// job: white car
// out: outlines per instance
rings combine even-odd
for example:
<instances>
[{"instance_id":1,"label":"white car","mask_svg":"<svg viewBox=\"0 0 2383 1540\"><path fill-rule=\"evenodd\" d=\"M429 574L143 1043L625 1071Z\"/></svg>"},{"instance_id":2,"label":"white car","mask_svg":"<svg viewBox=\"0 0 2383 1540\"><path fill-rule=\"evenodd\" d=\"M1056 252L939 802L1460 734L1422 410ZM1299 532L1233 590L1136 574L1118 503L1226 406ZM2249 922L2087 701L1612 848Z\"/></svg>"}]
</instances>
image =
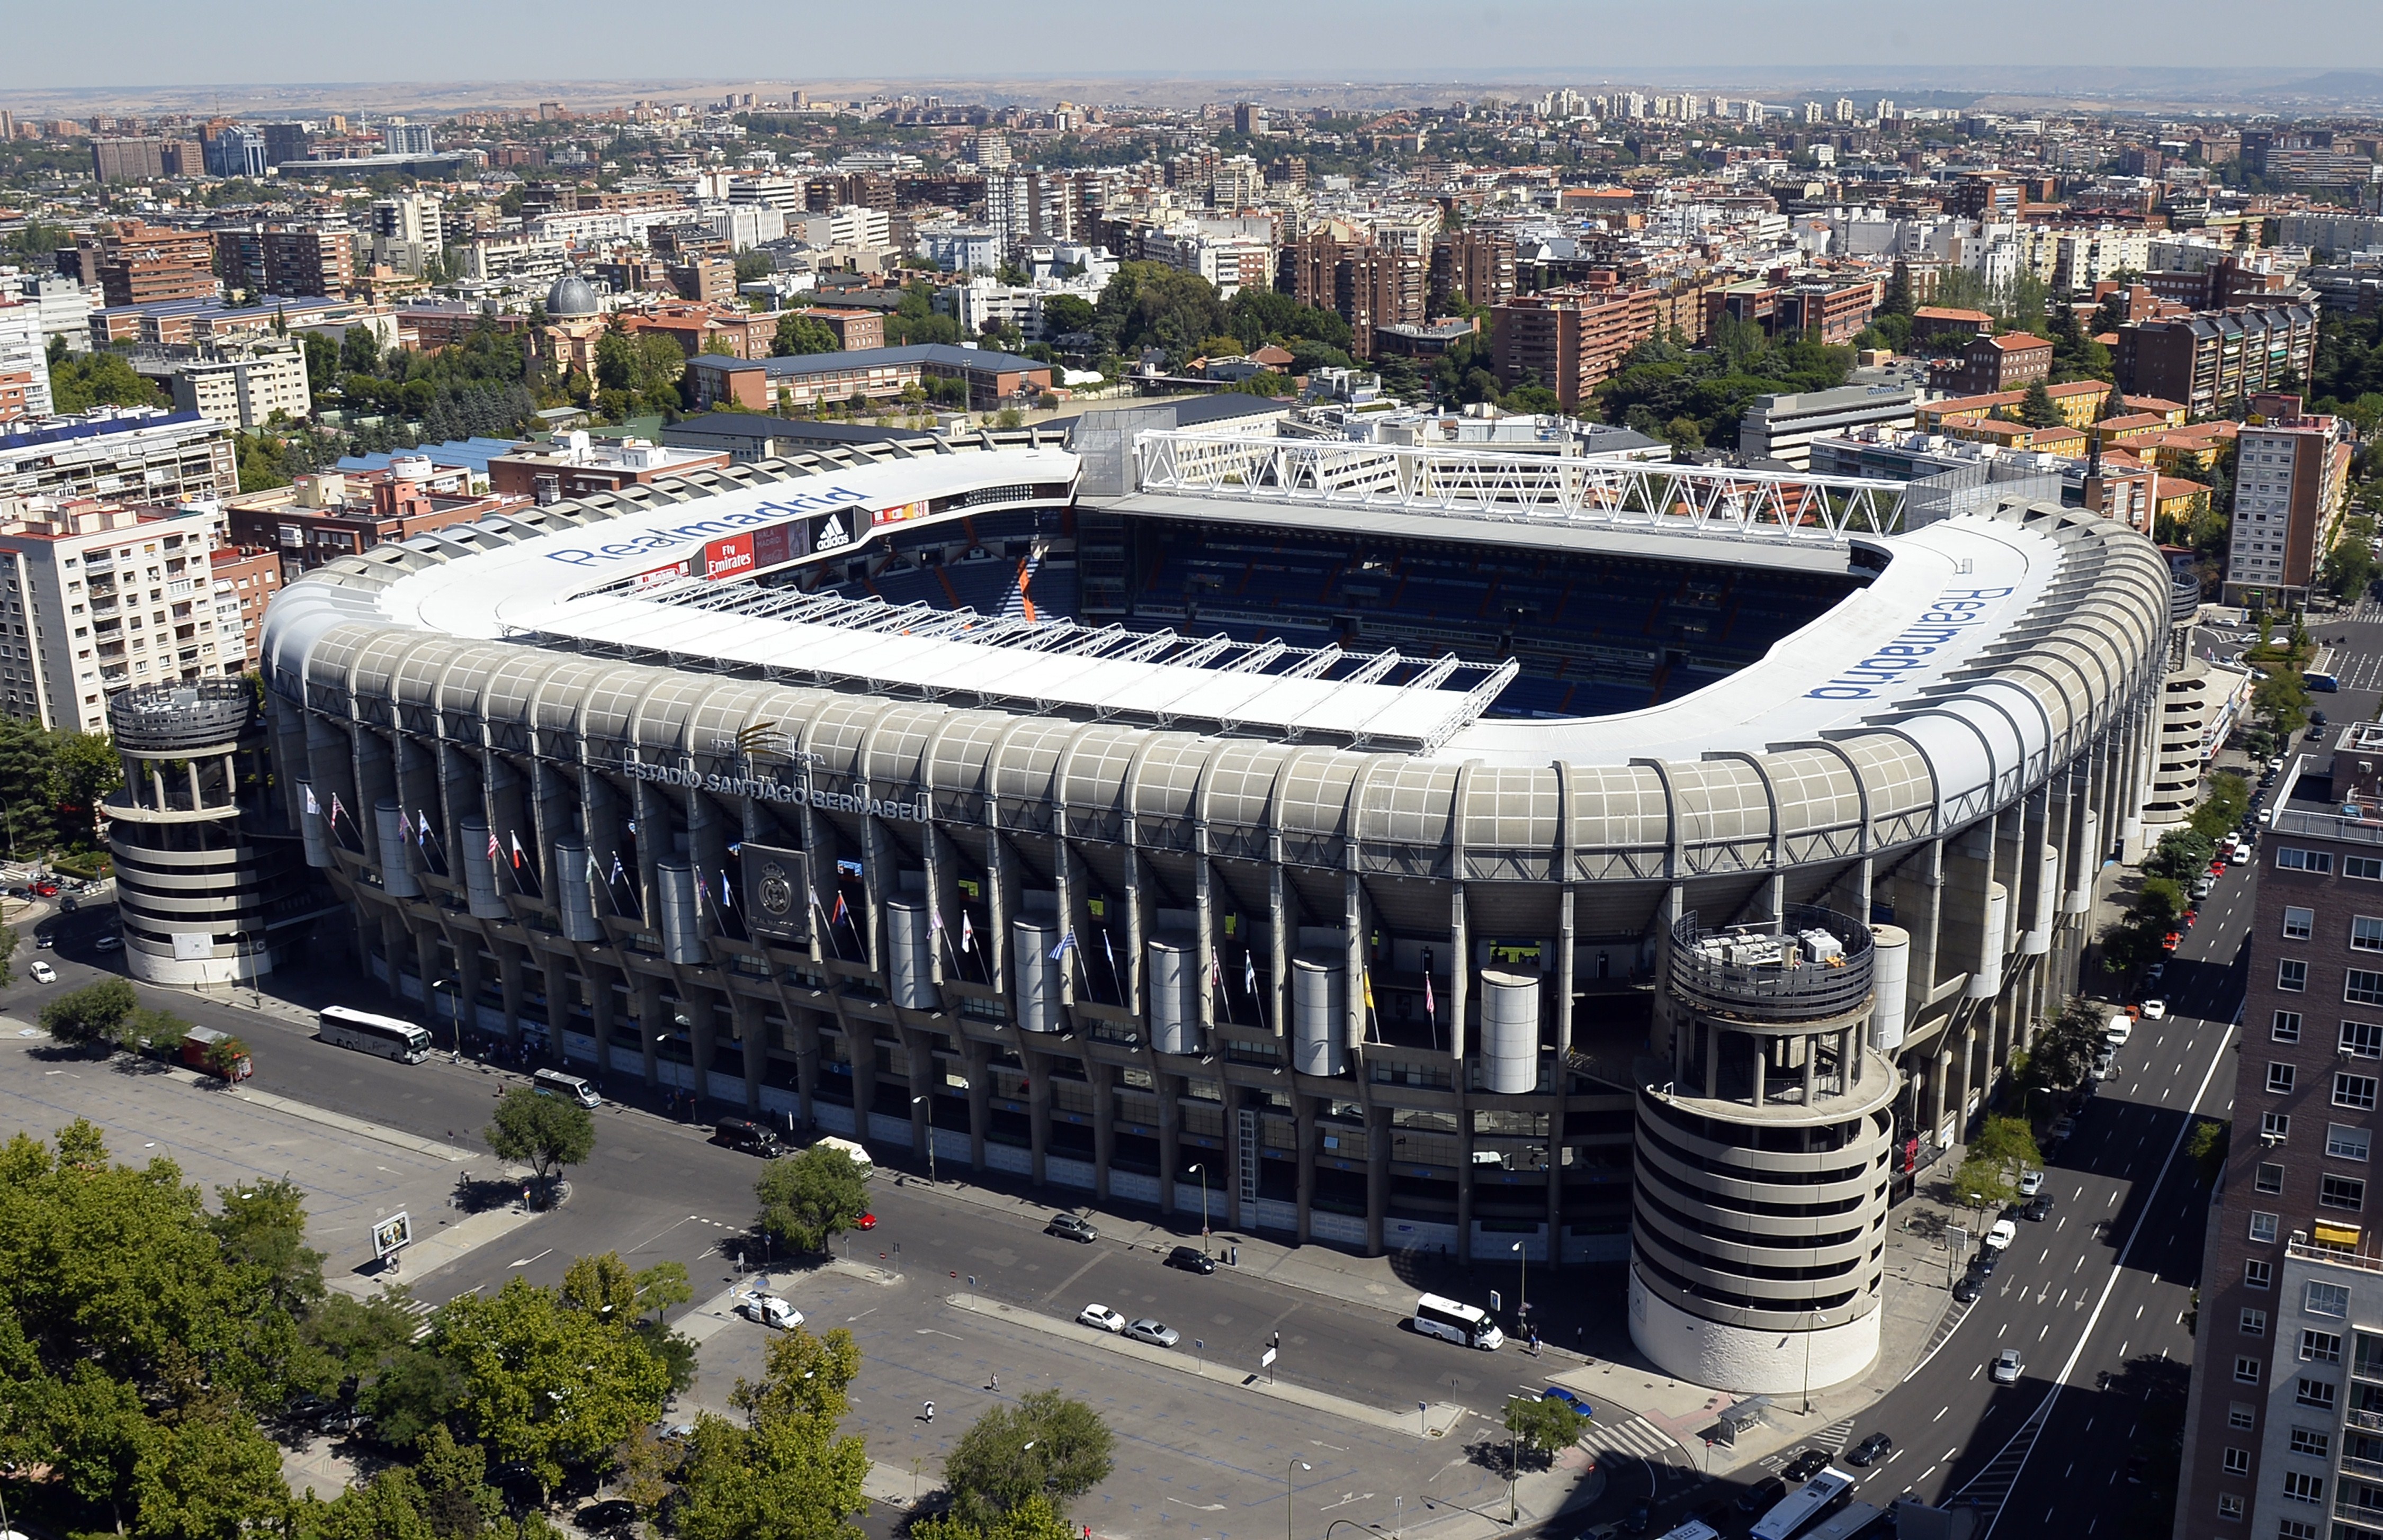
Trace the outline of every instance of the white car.
<instances>
[{"instance_id":1,"label":"white car","mask_svg":"<svg viewBox=\"0 0 2383 1540\"><path fill-rule=\"evenodd\" d=\"M1096 1302L1087 1304L1076 1318L1078 1323L1111 1333L1123 1333L1127 1327L1127 1320L1121 1313Z\"/></svg>"},{"instance_id":2,"label":"white car","mask_svg":"<svg viewBox=\"0 0 2383 1540\"><path fill-rule=\"evenodd\" d=\"M111 952L120 949L123 944L119 936L105 933L95 939L93 943L93 950L101 952Z\"/></svg>"},{"instance_id":3,"label":"white car","mask_svg":"<svg viewBox=\"0 0 2383 1540\"><path fill-rule=\"evenodd\" d=\"M29 966L29 975L34 982L45 984L55 982L57 977L55 969L47 961L36 959Z\"/></svg>"},{"instance_id":4,"label":"white car","mask_svg":"<svg viewBox=\"0 0 2383 1540\"><path fill-rule=\"evenodd\" d=\"M2013 1221L2006 1219L2000 1219L1983 1236L1983 1245L1989 1249L1999 1251L2010 1246L2016 1238L2016 1226Z\"/></svg>"},{"instance_id":5,"label":"white car","mask_svg":"<svg viewBox=\"0 0 2383 1540\"><path fill-rule=\"evenodd\" d=\"M2143 1020L2156 1022L2164 1019L2168 1012L2164 999L2154 998L2142 1001L2141 1005Z\"/></svg>"},{"instance_id":6,"label":"white car","mask_svg":"<svg viewBox=\"0 0 2383 1540\"><path fill-rule=\"evenodd\" d=\"M1991 1375L1995 1384L2016 1384L2023 1370L2023 1360L2019 1349L2006 1348L2000 1351L1993 1362Z\"/></svg>"},{"instance_id":7,"label":"white car","mask_svg":"<svg viewBox=\"0 0 2383 1540\"><path fill-rule=\"evenodd\" d=\"M1140 1317L1124 1327L1124 1335L1130 1339L1162 1348L1174 1348L1180 1340L1179 1334L1175 1330L1154 1319Z\"/></svg>"},{"instance_id":8,"label":"white car","mask_svg":"<svg viewBox=\"0 0 2383 1540\"><path fill-rule=\"evenodd\" d=\"M2130 1038L2133 1023L2131 1019L2122 1014L2111 1016L2103 1036L2112 1048L2125 1046Z\"/></svg>"},{"instance_id":9,"label":"white car","mask_svg":"<svg viewBox=\"0 0 2383 1540\"><path fill-rule=\"evenodd\" d=\"M788 1301L776 1296L758 1294L746 1297L737 1303L736 1310L739 1314L766 1326L781 1329L789 1329L802 1325L806 1317Z\"/></svg>"},{"instance_id":10,"label":"white car","mask_svg":"<svg viewBox=\"0 0 2383 1540\"><path fill-rule=\"evenodd\" d=\"M2023 1170L2018 1185L2019 1193L2023 1197L2032 1198L2041 1190L2044 1180L2044 1174L2042 1170Z\"/></svg>"}]
</instances>

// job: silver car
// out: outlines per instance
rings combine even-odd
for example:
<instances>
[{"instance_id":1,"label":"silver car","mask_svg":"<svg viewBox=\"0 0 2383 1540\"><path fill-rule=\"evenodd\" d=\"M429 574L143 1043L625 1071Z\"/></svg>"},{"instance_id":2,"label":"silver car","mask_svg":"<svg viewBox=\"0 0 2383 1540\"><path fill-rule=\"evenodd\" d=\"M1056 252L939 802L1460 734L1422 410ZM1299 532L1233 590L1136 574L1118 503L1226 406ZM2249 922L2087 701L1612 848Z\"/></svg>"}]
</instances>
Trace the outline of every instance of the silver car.
<instances>
[{"instance_id":1,"label":"silver car","mask_svg":"<svg viewBox=\"0 0 2383 1540\"><path fill-rule=\"evenodd\" d=\"M1179 1333L1155 1319L1141 1318L1133 1321L1125 1327L1124 1336L1130 1339L1164 1348L1174 1348L1181 1340Z\"/></svg>"}]
</instances>

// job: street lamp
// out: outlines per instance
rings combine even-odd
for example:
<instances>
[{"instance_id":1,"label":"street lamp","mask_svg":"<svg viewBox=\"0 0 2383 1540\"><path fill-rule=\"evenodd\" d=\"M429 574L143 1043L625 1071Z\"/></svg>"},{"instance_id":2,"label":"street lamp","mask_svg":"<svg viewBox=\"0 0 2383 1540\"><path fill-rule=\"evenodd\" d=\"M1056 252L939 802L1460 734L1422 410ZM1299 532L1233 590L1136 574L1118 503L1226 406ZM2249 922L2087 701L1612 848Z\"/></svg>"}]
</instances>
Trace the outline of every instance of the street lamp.
<instances>
[{"instance_id":1,"label":"street lamp","mask_svg":"<svg viewBox=\"0 0 2383 1540\"><path fill-rule=\"evenodd\" d=\"M1205 1179L1204 1164L1196 1163L1189 1168L1199 1176L1201 1193L1201 1209L1203 1219L1203 1255L1207 1255L1209 1240L1209 1225L1207 1202L1205 1192Z\"/></svg>"},{"instance_id":2,"label":"street lamp","mask_svg":"<svg viewBox=\"0 0 2383 1540\"><path fill-rule=\"evenodd\" d=\"M1520 1418L1515 1415L1515 1400L1509 1398L1510 1448L1507 1481L1509 1491L1509 1512L1507 1522L1511 1526L1518 1522L1518 1511L1516 1489Z\"/></svg>"},{"instance_id":3,"label":"street lamp","mask_svg":"<svg viewBox=\"0 0 2383 1540\"><path fill-rule=\"evenodd\" d=\"M453 1009L451 1017L451 1054L460 1062L460 1033L463 1011L460 979L451 974L433 980L429 988L434 994L443 993L451 996L453 1002ZM436 1015L437 1008L434 1003L433 1009Z\"/></svg>"},{"instance_id":4,"label":"street lamp","mask_svg":"<svg viewBox=\"0 0 2383 1540\"><path fill-rule=\"evenodd\" d=\"M1527 1329L1527 1254L1524 1242L1517 1240L1509 1249L1520 1258L1521 1274L1518 1283L1517 1298L1518 1305L1516 1315L1518 1330Z\"/></svg>"},{"instance_id":5,"label":"street lamp","mask_svg":"<svg viewBox=\"0 0 2383 1540\"><path fill-rule=\"evenodd\" d=\"M1303 1459L1294 1457L1286 1469L1286 1540L1291 1540L1293 1499L1292 1471L1312 1471L1313 1467Z\"/></svg>"},{"instance_id":6,"label":"street lamp","mask_svg":"<svg viewBox=\"0 0 2383 1540\"><path fill-rule=\"evenodd\" d=\"M935 1154L935 1143L933 1138L933 1127L932 1119L932 1106L930 1105L927 1120L926 1136L927 1152L929 1158L931 1185L936 1185ZM917 1095L910 1098L910 1104L914 1107L930 1101L927 1095Z\"/></svg>"}]
</instances>

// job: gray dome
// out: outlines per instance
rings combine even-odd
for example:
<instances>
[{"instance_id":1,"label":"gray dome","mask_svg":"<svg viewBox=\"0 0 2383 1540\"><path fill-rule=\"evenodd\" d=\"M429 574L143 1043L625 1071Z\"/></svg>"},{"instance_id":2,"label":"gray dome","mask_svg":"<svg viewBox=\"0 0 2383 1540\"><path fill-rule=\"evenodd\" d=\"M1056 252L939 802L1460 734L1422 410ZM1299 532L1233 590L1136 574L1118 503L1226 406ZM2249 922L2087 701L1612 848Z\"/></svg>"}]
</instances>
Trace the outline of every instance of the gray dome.
<instances>
[{"instance_id":1,"label":"gray dome","mask_svg":"<svg viewBox=\"0 0 2383 1540\"><path fill-rule=\"evenodd\" d=\"M575 272L565 272L551 287L546 298L545 308L549 317L592 316L600 312L599 300L592 287Z\"/></svg>"}]
</instances>

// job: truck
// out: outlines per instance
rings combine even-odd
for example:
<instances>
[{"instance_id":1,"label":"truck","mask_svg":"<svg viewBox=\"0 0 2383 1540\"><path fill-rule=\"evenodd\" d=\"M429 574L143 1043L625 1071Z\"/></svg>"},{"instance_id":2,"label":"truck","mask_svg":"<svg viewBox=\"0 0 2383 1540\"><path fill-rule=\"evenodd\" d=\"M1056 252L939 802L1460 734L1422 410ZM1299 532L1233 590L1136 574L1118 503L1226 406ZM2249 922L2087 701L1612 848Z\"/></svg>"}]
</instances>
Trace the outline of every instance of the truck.
<instances>
[{"instance_id":1,"label":"truck","mask_svg":"<svg viewBox=\"0 0 2383 1540\"><path fill-rule=\"evenodd\" d=\"M253 1073L253 1062L243 1044L230 1034L205 1027L191 1027L180 1041L180 1056L182 1064L235 1082L249 1078Z\"/></svg>"}]
</instances>

